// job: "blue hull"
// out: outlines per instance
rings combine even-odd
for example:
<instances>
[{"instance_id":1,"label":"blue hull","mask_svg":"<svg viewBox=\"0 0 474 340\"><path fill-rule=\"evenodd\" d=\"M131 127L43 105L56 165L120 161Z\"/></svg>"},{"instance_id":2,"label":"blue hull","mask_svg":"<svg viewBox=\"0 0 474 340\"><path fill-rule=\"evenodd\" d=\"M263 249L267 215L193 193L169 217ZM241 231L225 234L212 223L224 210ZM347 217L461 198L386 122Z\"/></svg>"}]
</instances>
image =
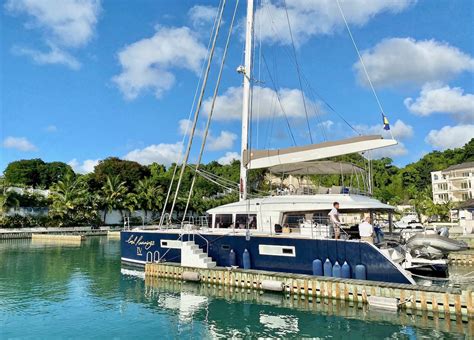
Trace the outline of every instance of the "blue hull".
<instances>
[{"instance_id":1,"label":"blue hull","mask_svg":"<svg viewBox=\"0 0 474 340\"><path fill-rule=\"evenodd\" d=\"M209 243L208 255L220 266L229 266L229 254L231 249L235 252L238 267L243 267L242 255L245 249L249 250L251 269L304 274L313 274L312 266L313 260L318 259L325 261L328 257L333 265L337 260L341 266L346 260L352 269L351 277L355 278L355 266L361 264L366 266L367 280L410 284L410 278L397 266L371 245L366 242L325 239L308 239L286 238L282 236L252 236L248 241L244 235L214 235L206 234L205 236ZM146 262L156 261L160 258L167 262L181 263L181 249L162 248L159 243L163 240L175 240L179 239L179 234L175 233L132 231L123 231L121 235L121 255L122 261L145 265ZM286 256L259 255L259 245L295 246L295 257ZM206 251L206 241L197 236L193 240ZM188 235L184 235L182 241L187 241Z\"/></svg>"}]
</instances>

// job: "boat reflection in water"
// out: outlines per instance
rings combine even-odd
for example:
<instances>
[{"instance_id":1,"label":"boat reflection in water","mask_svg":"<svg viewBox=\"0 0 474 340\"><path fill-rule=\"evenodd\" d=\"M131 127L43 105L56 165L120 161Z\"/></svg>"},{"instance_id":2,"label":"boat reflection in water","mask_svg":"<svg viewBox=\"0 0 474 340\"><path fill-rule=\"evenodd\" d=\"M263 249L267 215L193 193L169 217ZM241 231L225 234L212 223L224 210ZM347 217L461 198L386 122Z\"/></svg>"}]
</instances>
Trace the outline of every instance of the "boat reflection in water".
<instances>
[{"instance_id":1,"label":"boat reflection in water","mask_svg":"<svg viewBox=\"0 0 474 340\"><path fill-rule=\"evenodd\" d=\"M316 337L331 337L344 336L349 332L354 339L364 338L369 335L373 338L424 337L444 337L448 332L451 337L463 339L468 330L468 325L460 320L439 320L423 315L417 316L404 313L391 313L368 309L365 305L334 300L318 299L315 303L300 297L288 297L282 294L243 289L184 282L169 279L145 277L145 303L149 303L151 308L157 308L166 312L176 314L179 319L178 329L204 326L201 335L207 337Z\"/></svg>"}]
</instances>

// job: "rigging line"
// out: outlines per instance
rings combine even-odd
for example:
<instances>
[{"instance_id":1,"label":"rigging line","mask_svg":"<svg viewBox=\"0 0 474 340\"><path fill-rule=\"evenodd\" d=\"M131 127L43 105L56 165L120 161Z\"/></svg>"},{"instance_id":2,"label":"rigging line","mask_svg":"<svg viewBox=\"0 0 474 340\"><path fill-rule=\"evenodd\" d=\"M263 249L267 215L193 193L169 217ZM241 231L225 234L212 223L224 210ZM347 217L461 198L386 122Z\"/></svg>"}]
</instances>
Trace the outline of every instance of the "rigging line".
<instances>
[{"instance_id":1,"label":"rigging line","mask_svg":"<svg viewBox=\"0 0 474 340\"><path fill-rule=\"evenodd\" d=\"M294 145L296 146L296 142L292 131L289 122L287 115L282 104L280 96L278 91L275 85L275 83L272 77L267 64L265 56L262 53L262 58L266 67L269 77L271 81L281 109L286 121L288 130L292 139Z\"/></svg>"},{"instance_id":2,"label":"rigging line","mask_svg":"<svg viewBox=\"0 0 474 340\"><path fill-rule=\"evenodd\" d=\"M264 149L267 149L269 143L272 138L273 134L273 129L275 117L276 107L277 103L276 102L276 94L272 96L271 100L272 99L270 108L271 116L271 122L267 126ZM273 60L274 74L277 74L276 69L275 55L276 54L272 53Z\"/></svg>"},{"instance_id":3,"label":"rigging line","mask_svg":"<svg viewBox=\"0 0 474 340\"><path fill-rule=\"evenodd\" d=\"M227 183L231 185L237 185L238 187L238 181L233 181L212 173L212 172L204 170L203 168L197 169L191 166L188 166L191 170L199 173L203 173L207 175L215 178L218 180L222 181L223 183Z\"/></svg>"},{"instance_id":4,"label":"rigging line","mask_svg":"<svg viewBox=\"0 0 474 340\"><path fill-rule=\"evenodd\" d=\"M311 91L307 91L309 92L310 100L310 106L314 112L320 128L322 132L323 138L326 142L328 140L326 128L324 124L323 125L322 114L316 102L316 99L314 95Z\"/></svg>"},{"instance_id":5,"label":"rigging line","mask_svg":"<svg viewBox=\"0 0 474 340\"><path fill-rule=\"evenodd\" d=\"M182 140L180 149L177 161L175 164L172 177L167 193L160 218L159 226L161 227L164 221L164 216L166 213L166 209L172 189L176 174L177 173L178 165L181 161L184 145L189 128L189 124L187 124ZM200 75L196 87L191 107L188 116L188 121L190 121L195 105L199 89L203 76L204 71L206 63L204 59L201 66ZM216 11L216 14L214 18L213 26L211 30L211 35L210 35L206 52L206 55L208 55L210 50L213 35L216 27L218 16L219 11ZM219 4L218 8L220 8L222 4L222 0L221 0Z\"/></svg>"},{"instance_id":6,"label":"rigging line","mask_svg":"<svg viewBox=\"0 0 474 340\"><path fill-rule=\"evenodd\" d=\"M314 92L321 101L332 111L350 127L353 131L359 135L361 135L361 133L356 130L349 122L330 105L320 94L313 89L309 81L306 77L304 73L305 72L302 72L302 76L306 83L309 89ZM278 35L278 34L275 28L275 24L273 18L267 13L268 17L269 15L269 20L272 25L271 26L272 29L274 34ZM296 61L291 59L293 59L289 50L290 49L284 46L281 48L285 51L291 61L292 60L295 64L295 68L296 66Z\"/></svg>"},{"instance_id":7,"label":"rigging line","mask_svg":"<svg viewBox=\"0 0 474 340\"><path fill-rule=\"evenodd\" d=\"M286 2L287 1L283 0L283 4L284 4L287 22L291 39L293 53L296 66L299 84L302 97L306 120L308 130L311 144L313 144L313 139L309 121L308 113L307 109L306 102L301 79L300 68L297 57L296 52L291 26L287 8Z\"/></svg>"},{"instance_id":8,"label":"rigging line","mask_svg":"<svg viewBox=\"0 0 474 340\"><path fill-rule=\"evenodd\" d=\"M197 172L200 166L207 139L212 118L214 111L216 98L217 98L223 70L224 68L228 50L232 33L239 2L239 0L236 0L235 5L233 16L230 24L226 42L216 83L212 100L211 106L203 136L202 141L201 148L195 168ZM188 197L183 217L183 222L186 215L194 188L196 177L196 173L195 173L189 190Z\"/></svg>"},{"instance_id":9,"label":"rigging line","mask_svg":"<svg viewBox=\"0 0 474 340\"><path fill-rule=\"evenodd\" d=\"M200 170L196 171L195 172L195 173L209 181L219 186L229 190L233 190L237 191L239 190L239 186L237 182L231 182L230 184L220 183L218 182L223 178L217 177L217 178L210 173L205 172ZM190 169L194 170L193 168Z\"/></svg>"},{"instance_id":10,"label":"rigging line","mask_svg":"<svg viewBox=\"0 0 474 340\"><path fill-rule=\"evenodd\" d=\"M344 117L344 116L337 111L316 91L314 89L308 79L303 74L303 78L305 81L310 91L314 93L323 103L343 121L346 125L352 129L356 134L360 135L362 134L350 124Z\"/></svg>"},{"instance_id":11,"label":"rigging line","mask_svg":"<svg viewBox=\"0 0 474 340\"><path fill-rule=\"evenodd\" d=\"M382 106L375 89L369 75L362 57L360 53L354 38L350 29L343 11L341 6L339 2L339 0L336 0L337 5L346 27L354 47L356 51L361 64L369 84L371 88L382 115L385 116L385 113L382 107ZM393 140L393 135L391 130L389 130L390 134Z\"/></svg>"},{"instance_id":12,"label":"rigging line","mask_svg":"<svg viewBox=\"0 0 474 340\"><path fill-rule=\"evenodd\" d=\"M215 34L213 38L212 46L210 52L206 69L200 92L199 99L195 110L192 128L191 129L191 133L188 140L188 144L187 148L182 164L180 174L177 185L172 205L170 212L170 216L172 215L176 202L178 195L184 172L189 156L198 119L200 110L202 103L205 91L213 57L214 55L215 48L221 25L224 10L226 2L226 0L223 0L221 9L220 7L219 17L216 28Z\"/></svg>"}]
</instances>

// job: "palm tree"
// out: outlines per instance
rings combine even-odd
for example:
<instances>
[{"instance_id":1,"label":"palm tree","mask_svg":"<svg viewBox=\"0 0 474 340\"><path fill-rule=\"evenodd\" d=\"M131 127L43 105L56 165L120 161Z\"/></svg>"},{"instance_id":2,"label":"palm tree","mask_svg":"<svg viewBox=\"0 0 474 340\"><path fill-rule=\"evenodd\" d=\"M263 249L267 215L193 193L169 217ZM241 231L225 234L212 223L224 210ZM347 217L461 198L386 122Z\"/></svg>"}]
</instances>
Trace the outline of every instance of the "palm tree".
<instances>
[{"instance_id":1,"label":"palm tree","mask_svg":"<svg viewBox=\"0 0 474 340\"><path fill-rule=\"evenodd\" d=\"M153 211L156 209L161 209L164 200L163 193L163 188L156 186L154 182L150 178L146 178L139 181L136 188L137 193L137 197L139 204L140 208L144 210L145 214L145 222L147 219L149 211Z\"/></svg>"},{"instance_id":2,"label":"palm tree","mask_svg":"<svg viewBox=\"0 0 474 340\"><path fill-rule=\"evenodd\" d=\"M123 219L124 198L125 200L127 190L125 182L120 180L120 176L109 176L109 174L106 178L106 182L102 188L102 195L104 210L104 217L103 222L105 225L107 213L115 209L119 210Z\"/></svg>"},{"instance_id":3,"label":"palm tree","mask_svg":"<svg viewBox=\"0 0 474 340\"><path fill-rule=\"evenodd\" d=\"M61 219L60 224L64 224L74 219L74 217L77 213L78 207L81 206L88 193L86 184L82 178L73 176L73 174L67 173L64 178L56 183L51 189L51 197L52 201L51 210L52 215L58 215Z\"/></svg>"},{"instance_id":4,"label":"palm tree","mask_svg":"<svg viewBox=\"0 0 474 340\"><path fill-rule=\"evenodd\" d=\"M124 200L123 206L128 212L129 217L139 206L139 204L137 194L136 194L132 192L128 192Z\"/></svg>"}]
</instances>

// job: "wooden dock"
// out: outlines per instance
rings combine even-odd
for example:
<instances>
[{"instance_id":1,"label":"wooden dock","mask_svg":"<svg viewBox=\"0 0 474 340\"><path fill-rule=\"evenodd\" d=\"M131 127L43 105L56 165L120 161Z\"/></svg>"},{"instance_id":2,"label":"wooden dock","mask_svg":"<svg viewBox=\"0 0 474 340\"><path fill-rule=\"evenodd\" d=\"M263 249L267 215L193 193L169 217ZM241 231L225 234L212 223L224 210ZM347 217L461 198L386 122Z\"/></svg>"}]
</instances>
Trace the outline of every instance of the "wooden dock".
<instances>
[{"instance_id":1,"label":"wooden dock","mask_svg":"<svg viewBox=\"0 0 474 340\"><path fill-rule=\"evenodd\" d=\"M404 284L399 284L351 279L346 279L264 271L239 269L231 270L221 267L217 267L210 269L202 269L183 267L178 264L166 263L150 263L145 265L145 276L150 277L161 277L182 280L183 272L198 272L199 282L226 286L262 290L262 282L275 281L281 284L283 293L314 298L325 298L366 304L369 296L385 297L398 299L402 309L408 313L415 314L419 311L426 311L446 318L455 317L466 321L474 318L474 296L472 291L455 288L427 287Z\"/></svg>"},{"instance_id":2,"label":"wooden dock","mask_svg":"<svg viewBox=\"0 0 474 340\"><path fill-rule=\"evenodd\" d=\"M450 254L449 256L449 260L451 264L469 266L473 266L474 264L474 251L470 250L466 252L455 252Z\"/></svg>"},{"instance_id":3,"label":"wooden dock","mask_svg":"<svg viewBox=\"0 0 474 340\"><path fill-rule=\"evenodd\" d=\"M32 236L32 240L36 240L57 241L76 242L80 242L84 240L85 240L86 236L82 235L72 235L52 234L39 234L33 233Z\"/></svg>"},{"instance_id":4,"label":"wooden dock","mask_svg":"<svg viewBox=\"0 0 474 340\"><path fill-rule=\"evenodd\" d=\"M0 240L5 239L31 239L33 234L38 235L38 234L49 235L58 235L91 236L103 236L108 235L108 230L98 229L92 229L89 227L63 227L59 228L28 228L25 230L17 229L13 230L3 229L0 230Z\"/></svg>"},{"instance_id":5,"label":"wooden dock","mask_svg":"<svg viewBox=\"0 0 474 340\"><path fill-rule=\"evenodd\" d=\"M121 232L119 231L108 231L107 233L107 237L113 239L120 239Z\"/></svg>"}]
</instances>

